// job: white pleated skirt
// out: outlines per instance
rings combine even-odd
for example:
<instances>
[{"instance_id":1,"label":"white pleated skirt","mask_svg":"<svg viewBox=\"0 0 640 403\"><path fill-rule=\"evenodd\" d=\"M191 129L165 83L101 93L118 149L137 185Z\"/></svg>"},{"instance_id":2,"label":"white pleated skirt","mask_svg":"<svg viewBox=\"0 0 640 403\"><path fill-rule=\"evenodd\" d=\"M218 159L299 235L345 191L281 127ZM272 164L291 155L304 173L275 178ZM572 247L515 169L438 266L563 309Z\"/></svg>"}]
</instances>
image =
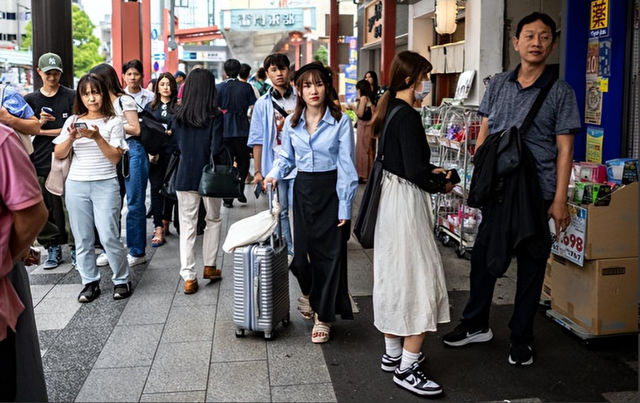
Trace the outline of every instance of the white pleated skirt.
<instances>
[{"instance_id":1,"label":"white pleated skirt","mask_svg":"<svg viewBox=\"0 0 640 403\"><path fill-rule=\"evenodd\" d=\"M381 332L401 336L417 335L424 332L437 330L437 324L450 322L449 304L444 271L441 257L435 242L430 195L412 183L384 170L378 215L374 238L374 285L373 290L374 324Z\"/></svg>"}]
</instances>

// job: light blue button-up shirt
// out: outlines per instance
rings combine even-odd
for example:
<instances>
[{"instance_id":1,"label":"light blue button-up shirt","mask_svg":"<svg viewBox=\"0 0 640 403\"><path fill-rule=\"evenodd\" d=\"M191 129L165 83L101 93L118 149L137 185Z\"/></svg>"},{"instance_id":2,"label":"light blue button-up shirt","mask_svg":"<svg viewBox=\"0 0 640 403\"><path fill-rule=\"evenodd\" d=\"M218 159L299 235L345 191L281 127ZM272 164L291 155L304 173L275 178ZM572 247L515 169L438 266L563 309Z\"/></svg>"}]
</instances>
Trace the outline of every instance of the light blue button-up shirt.
<instances>
[{"instance_id":1,"label":"light blue button-up shirt","mask_svg":"<svg viewBox=\"0 0 640 403\"><path fill-rule=\"evenodd\" d=\"M344 112L339 122L331 114L329 108L326 108L324 116L318 124L316 131L311 135L306 131L305 111L303 110L299 123L295 128L291 127L292 114L285 119L282 136L282 149L272 169L267 176L279 180L288 175L296 166L300 172L324 172L337 170L337 179L336 190L339 201L338 219L351 219L352 203L357 191L358 179L354 161L355 155L355 145L353 129L350 118Z\"/></svg>"}]
</instances>

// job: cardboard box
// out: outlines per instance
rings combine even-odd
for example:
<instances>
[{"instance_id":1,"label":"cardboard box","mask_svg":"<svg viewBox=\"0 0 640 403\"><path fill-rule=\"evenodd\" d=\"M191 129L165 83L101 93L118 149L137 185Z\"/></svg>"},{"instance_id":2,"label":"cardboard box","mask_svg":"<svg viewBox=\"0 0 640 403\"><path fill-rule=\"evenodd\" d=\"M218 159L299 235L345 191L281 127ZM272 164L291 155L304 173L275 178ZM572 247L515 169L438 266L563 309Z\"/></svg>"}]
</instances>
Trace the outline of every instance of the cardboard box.
<instances>
[{"instance_id":1,"label":"cardboard box","mask_svg":"<svg viewBox=\"0 0 640 403\"><path fill-rule=\"evenodd\" d=\"M553 255L551 255L547 261L545 274L542 292L542 299L551 300L552 290L552 267Z\"/></svg>"},{"instance_id":2,"label":"cardboard box","mask_svg":"<svg viewBox=\"0 0 640 403\"><path fill-rule=\"evenodd\" d=\"M555 256L552 263L553 283L553 290L551 296L551 305L552 309L570 319L590 333L596 335L608 335L638 332L638 258L608 259L585 261L585 265L581 267L560 257Z\"/></svg>"},{"instance_id":3,"label":"cardboard box","mask_svg":"<svg viewBox=\"0 0 640 403\"><path fill-rule=\"evenodd\" d=\"M587 226L585 236L585 258L590 260L615 258L638 257L638 182L627 185L611 194L611 203L607 206L598 206L592 205L584 206L587 210Z\"/></svg>"}]
</instances>

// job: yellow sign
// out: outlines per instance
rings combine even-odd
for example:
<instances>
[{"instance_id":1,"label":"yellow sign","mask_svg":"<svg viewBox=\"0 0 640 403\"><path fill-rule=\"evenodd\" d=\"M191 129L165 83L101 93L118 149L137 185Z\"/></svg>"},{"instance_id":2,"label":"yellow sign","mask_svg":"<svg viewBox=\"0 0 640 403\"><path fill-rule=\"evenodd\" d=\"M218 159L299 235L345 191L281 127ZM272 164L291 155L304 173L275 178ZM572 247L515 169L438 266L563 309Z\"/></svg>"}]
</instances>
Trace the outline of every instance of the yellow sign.
<instances>
[{"instance_id":1,"label":"yellow sign","mask_svg":"<svg viewBox=\"0 0 640 403\"><path fill-rule=\"evenodd\" d=\"M609 0L592 0L591 4L590 23L590 38L608 36L609 8Z\"/></svg>"},{"instance_id":2,"label":"yellow sign","mask_svg":"<svg viewBox=\"0 0 640 403\"><path fill-rule=\"evenodd\" d=\"M602 93L604 93L608 92L609 77L601 77L600 80L600 89Z\"/></svg>"},{"instance_id":3,"label":"yellow sign","mask_svg":"<svg viewBox=\"0 0 640 403\"><path fill-rule=\"evenodd\" d=\"M586 160L589 162L602 163L603 129L601 128L591 126L587 126L586 153Z\"/></svg>"}]
</instances>

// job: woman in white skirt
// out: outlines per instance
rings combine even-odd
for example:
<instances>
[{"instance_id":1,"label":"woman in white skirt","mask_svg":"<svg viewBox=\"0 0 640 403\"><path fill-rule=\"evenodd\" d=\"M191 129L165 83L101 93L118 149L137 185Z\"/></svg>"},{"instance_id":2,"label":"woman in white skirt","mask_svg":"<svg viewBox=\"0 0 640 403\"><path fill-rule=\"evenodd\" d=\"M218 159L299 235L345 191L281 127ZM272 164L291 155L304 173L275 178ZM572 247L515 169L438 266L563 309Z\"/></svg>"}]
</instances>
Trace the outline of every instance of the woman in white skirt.
<instances>
[{"instance_id":1,"label":"woman in white skirt","mask_svg":"<svg viewBox=\"0 0 640 403\"><path fill-rule=\"evenodd\" d=\"M415 100L422 100L431 91L428 74L433 67L425 58L414 52L404 51L395 56L390 68L389 89L380 100L373 124L374 137L384 136L382 189L375 233L374 278L373 300L375 326L384 333L386 350L380 367L387 372L394 372L394 383L418 395L438 395L443 389L422 372L419 365L424 359L421 348L426 332L437 331L437 324L450 322L447 291L442 261L433 235L430 193L450 192L453 187L445 170L429 164L430 152L419 114L412 107ZM390 117L385 134L382 133L388 116Z\"/></svg>"}]
</instances>

